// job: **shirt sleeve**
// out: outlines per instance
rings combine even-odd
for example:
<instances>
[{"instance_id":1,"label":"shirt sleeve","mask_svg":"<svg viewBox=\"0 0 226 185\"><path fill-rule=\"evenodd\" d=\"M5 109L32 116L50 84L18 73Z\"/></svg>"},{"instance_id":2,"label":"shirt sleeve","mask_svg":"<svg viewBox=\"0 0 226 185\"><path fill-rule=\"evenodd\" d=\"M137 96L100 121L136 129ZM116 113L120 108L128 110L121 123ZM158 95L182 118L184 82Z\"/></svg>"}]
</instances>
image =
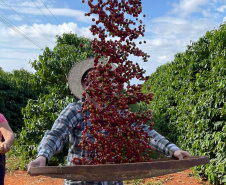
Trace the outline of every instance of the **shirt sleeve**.
<instances>
[{"instance_id":1,"label":"shirt sleeve","mask_svg":"<svg viewBox=\"0 0 226 185\"><path fill-rule=\"evenodd\" d=\"M154 130L149 130L148 133L148 135L153 137L150 142L150 146L155 150L160 152L168 156L173 157L174 152L178 150L179 150L181 149L174 144L170 142L164 137Z\"/></svg>"},{"instance_id":2,"label":"shirt sleeve","mask_svg":"<svg viewBox=\"0 0 226 185\"><path fill-rule=\"evenodd\" d=\"M68 140L68 137L73 127L73 126L77 121L78 111L77 113L78 107L75 103L71 103L64 109L54 123L54 124L51 129L51 130L46 131L46 132L44 136L37 149L38 153L37 157L40 156L45 156L47 159L49 161L53 155L61 151L63 147Z\"/></svg>"},{"instance_id":3,"label":"shirt sleeve","mask_svg":"<svg viewBox=\"0 0 226 185\"><path fill-rule=\"evenodd\" d=\"M151 130L150 131L149 126L145 125L142 125L144 131L147 132L150 137L152 137L149 144L153 149L157 151L162 153L167 156L173 157L174 152L181 149L176 146L176 145L170 142L163 136L154 130L153 129Z\"/></svg>"}]
</instances>

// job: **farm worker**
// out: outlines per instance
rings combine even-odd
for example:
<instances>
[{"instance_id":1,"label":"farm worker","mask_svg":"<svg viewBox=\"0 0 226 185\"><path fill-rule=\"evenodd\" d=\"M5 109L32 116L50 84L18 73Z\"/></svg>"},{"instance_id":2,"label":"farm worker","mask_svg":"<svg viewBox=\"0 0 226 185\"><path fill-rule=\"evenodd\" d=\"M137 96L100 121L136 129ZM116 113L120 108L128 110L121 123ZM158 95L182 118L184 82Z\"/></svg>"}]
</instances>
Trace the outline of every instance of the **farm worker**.
<instances>
[{"instance_id":1,"label":"farm worker","mask_svg":"<svg viewBox=\"0 0 226 185\"><path fill-rule=\"evenodd\" d=\"M73 66L69 74L69 81L68 79L69 86L72 92L76 97L80 99L78 102L69 104L60 114L58 118L55 121L52 129L47 131L44 136L38 147L38 154L36 159L32 161L27 165L27 170L29 174L32 167L45 166L54 154L58 152L63 149L64 144L69 140L69 150L67 158L67 165L71 166L74 165L72 161L74 157L84 157L85 153L78 145L82 139L82 132L84 128L83 117L83 113L78 113L82 106L82 94L88 84L84 80L86 76L94 67L94 61L93 57L88 59L84 60L77 63ZM183 151L174 144L170 142L154 130L149 130L147 125L146 130L150 136L154 136L151 140L150 145L157 151L164 153L165 155L181 159L190 155L187 151ZM112 184L117 185L122 185L124 182L88 182L74 181L65 179L65 185L70 185L95 184L108 185ZM88 96L86 98L94 104L96 104L95 99Z\"/></svg>"},{"instance_id":2,"label":"farm worker","mask_svg":"<svg viewBox=\"0 0 226 185\"><path fill-rule=\"evenodd\" d=\"M0 185L4 185L5 167L5 153L7 153L10 149L14 142L15 138L13 132L10 127L5 117L0 113ZM4 138L4 142L1 142L2 140L2 135Z\"/></svg>"}]
</instances>

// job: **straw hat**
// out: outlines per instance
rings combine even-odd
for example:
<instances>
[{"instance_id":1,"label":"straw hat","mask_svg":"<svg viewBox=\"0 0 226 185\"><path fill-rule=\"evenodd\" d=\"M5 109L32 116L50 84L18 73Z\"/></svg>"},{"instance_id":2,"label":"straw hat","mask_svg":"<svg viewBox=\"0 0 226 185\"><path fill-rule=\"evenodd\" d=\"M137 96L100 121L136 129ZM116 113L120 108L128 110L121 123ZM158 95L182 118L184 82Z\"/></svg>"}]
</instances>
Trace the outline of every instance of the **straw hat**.
<instances>
[{"instance_id":1,"label":"straw hat","mask_svg":"<svg viewBox=\"0 0 226 185\"><path fill-rule=\"evenodd\" d=\"M74 65L71 69L68 76L68 81L69 87L71 91L77 98L82 99L83 88L82 87L81 83L81 79L84 73L88 70L92 68L94 68L94 58L88 58L86 59L81 61L74 64ZM105 64L108 62L102 59L99 59L99 62L103 63L101 64ZM112 65L114 70L117 67L113 65Z\"/></svg>"}]
</instances>

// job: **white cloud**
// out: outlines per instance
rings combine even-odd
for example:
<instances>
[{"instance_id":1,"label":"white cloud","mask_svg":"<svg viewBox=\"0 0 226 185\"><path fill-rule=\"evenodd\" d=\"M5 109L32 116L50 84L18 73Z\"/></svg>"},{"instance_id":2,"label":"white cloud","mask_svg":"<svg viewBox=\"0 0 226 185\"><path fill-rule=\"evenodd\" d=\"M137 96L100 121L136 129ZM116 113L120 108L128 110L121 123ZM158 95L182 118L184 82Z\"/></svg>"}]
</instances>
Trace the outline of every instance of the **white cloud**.
<instances>
[{"instance_id":1,"label":"white cloud","mask_svg":"<svg viewBox=\"0 0 226 185\"><path fill-rule=\"evenodd\" d=\"M71 23L64 23L62 26L68 30L72 32L78 34L76 35L86 37L92 39L93 39L93 36L90 30L88 29L91 27L87 26L89 27L78 27L76 23L69 22Z\"/></svg>"},{"instance_id":2,"label":"white cloud","mask_svg":"<svg viewBox=\"0 0 226 185\"><path fill-rule=\"evenodd\" d=\"M34 56L37 56L38 59L38 55L42 52L38 49L31 47L24 47L24 49L16 48L20 46L25 46L25 44L30 45L29 42L24 41L24 43L23 45L19 45L12 47L8 48L0 49L1 56L0 61L0 67L5 71L11 71L14 69L19 69L23 68L29 71L35 71L33 70L32 70L30 65L28 62L31 60L35 59Z\"/></svg>"},{"instance_id":3,"label":"white cloud","mask_svg":"<svg viewBox=\"0 0 226 185\"><path fill-rule=\"evenodd\" d=\"M147 32L148 32L155 35L155 37L159 39L160 38L166 40L172 39L181 40L188 38L191 39L196 39L198 35L203 34L209 29L212 29L215 25L214 21L213 21L209 19L200 19L202 18L191 21L184 21L183 24L174 24L174 21L165 23L161 23L157 22L155 24L151 23L149 27L147 27Z\"/></svg>"},{"instance_id":4,"label":"white cloud","mask_svg":"<svg viewBox=\"0 0 226 185\"><path fill-rule=\"evenodd\" d=\"M53 7L54 4L55 6L56 1L54 0L27 0L4 0L5 3L3 4L7 4L12 7L18 7L18 6L20 7L35 8L37 9L36 6L42 8L44 8L46 4L48 8ZM44 3L44 4L42 3L43 1Z\"/></svg>"},{"instance_id":5,"label":"white cloud","mask_svg":"<svg viewBox=\"0 0 226 185\"><path fill-rule=\"evenodd\" d=\"M226 15L223 19L223 22L226 22Z\"/></svg>"},{"instance_id":6,"label":"white cloud","mask_svg":"<svg viewBox=\"0 0 226 185\"><path fill-rule=\"evenodd\" d=\"M90 33L89 27L78 27L76 23L71 22L69 23L64 23L61 25L55 26L57 25L47 24L33 24L32 26L24 25L15 28L17 29L25 35L36 42L43 46L47 45L48 46L52 47L52 46L51 42L55 43L55 35L59 35L59 31L61 34L65 32L66 29L67 33L71 32L75 33L79 36L83 36L85 37L92 38L93 37L91 31ZM8 41L10 44L11 40L8 40L13 37L15 39L19 38L23 38L23 37L13 30L9 28L3 27L0 30L1 33L0 38L1 42ZM23 41L25 40L27 39L23 39Z\"/></svg>"},{"instance_id":7,"label":"white cloud","mask_svg":"<svg viewBox=\"0 0 226 185\"><path fill-rule=\"evenodd\" d=\"M28 14L33 16L35 15L39 15L52 16L52 14L55 16L71 17L78 21L88 23L92 23L92 18L97 16L93 16L93 15L89 17L84 15L86 12L80 10L76 10L68 8L49 8L50 11L48 11L41 1L36 1L35 4L30 1L24 1L26 2L20 1L11 2L13 1L5 3L8 5L2 4L0 4L0 9L6 10L6 9L13 12L8 6L9 6L15 11L21 15L22 14Z\"/></svg>"},{"instance_id":8,"label":"white cloud","mask_svg":"<svg viewBox=\"0 0 226 185\"><path fill-rule=\"evenodd\" d=\"M173 13L178 15L183 16L183 17L195 12L201 12L202 10L201 6L206 4L209 1L207 0L180 0L180 3L178 4L173 4L174 8L172 12Z\"/></svg>"},{"instance_id":9,"label":"white cloud","mask_svg":"<svg viewBox=\"0 0 226 185\"><path fill-rule=\"evenodd\" d=\"M167 16L163 16L165 17L159 17L152 20L152 22L162 23L177 24L184 24L188 22L185 20L185 19L173 17Z\"/></svg>"},{"instance_id":10,"label":"white cloud","mask_svg":"<svg viewBox=\"0 0 226 185\"><path fill-rule=\"evenodd\" d=\"M203 9L202 12L203 16L206 17L212 17L212 14L210 13L210 9Z\"/></svg>"},{"instance_id":11,"label":"white cloud","mask_svg":"<svg viewBox=\"0 0 226 185\"><path fill-rule=\"evenodd\" d=\"M160 60L168 59L167 58L167 56L161 56L157 58Z\"/></svg>"},{"instance_id":12,"label":"white cloud","mask_svg":"<svg viewBox=\"0 0 226 185\"><path fill-rule=\"evenodd\" d=\"M23 20L20 16L16 15L11 15L7 16L8 18L8 19L16 21L22 21Z\"/></svg>"},{"instance_id":13,"label":"white cloud","mask_svg":"<svg viewBox=\"0 0 226 185\"><path fill-rule=\"evenodd\" d=\"M6 27L0 27L0 54L1 52L0 61L0 66L6 71L10 71L14 69L18 69L22 68L22 67L26 69L31 70L30 66L27 61L33 60L39 56L43 52L39 48L11 29ZM38 32L30 26L24 25L17 27L19 29L31 39L35 42L42 46L43 49L47 45L51 50L55 45L56 40L55 35L59 34L54 25L48 24L34 24L33 26L40 32ZM78 27L76 23L70 22L72 23L65 23L62 25L58 25L57 27L63 34L63 27L70 32L77 34L78 36L82 36L86 37L91 38L93 37L88 27ZM42 35L44 35L51 41L49 41ZM53 41L54 45L50 43Z\"/></svg>"},{"instance_id":14,"label":"white cloud","mask_svg":"<svg viewBox=\"0 0 226 185\"><path fill-rule=\"evenodd\" d=\"M206 31L214 29L214 27L218 26L216 22L210 19L198 19L191 21L176 18L172 17L161 17L154 19L151 23L147 23L146 35L146 43L139 46L142 50L150 55L149 62L145 63L140 63L140 66L146 70L146 74L149 75L155 71L156 67L166 63L174 60L174 56L176 53L183 52L187 49L187 45L189 45L191 41L195 42L206 33Z\"/></svg>"},{"instance_id":15,"label":"white cloud","mask_svg":"<svg viewBox=\"0 0 226 185\"><path fill-rule=\"evenodd\" d=\"M97 16L91 16L89 17L84 15L86 12L78 10L76 10L65 8L58 9L54 8L56 9L50 9L52 13L56 16L59 16L72 17L79 21L88 23L92 23L92 18Z\"/></svg>"},{"instance_id":16,"label":"white cloud","mask_svg":"<svg viewBox=\"0 0 226 185\"><path fill-rule=\"evenodd\" d=\"M222 6L217 8L216 10L220 12L224 13L225 9L226 9L226 5L224 5Z\"/></svg>"}]
</instances>

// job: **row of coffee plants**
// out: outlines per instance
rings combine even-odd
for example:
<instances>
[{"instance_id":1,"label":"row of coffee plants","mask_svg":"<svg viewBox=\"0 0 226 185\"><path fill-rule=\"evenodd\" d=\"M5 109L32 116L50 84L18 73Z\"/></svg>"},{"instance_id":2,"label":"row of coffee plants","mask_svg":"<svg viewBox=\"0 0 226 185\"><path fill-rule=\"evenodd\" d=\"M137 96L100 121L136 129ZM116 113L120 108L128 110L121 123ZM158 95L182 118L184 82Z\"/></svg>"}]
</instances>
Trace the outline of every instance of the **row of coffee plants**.
<instances>
[{"instance_id":1,"label":"row of coffee plants","mask_svg":"<svg viewBox=\"0 0 226 185\"><path fill-rule=\"evenodd\" d=\"M200 156L204 155L210 157L210 163L206 165L196 167L195 170L201 175L206 176L211 183L218 184L226 184L226 95L226 24L221 24L219 28L208 32L196 42L190 44L185 52L176 54L173 62L161 66L150 76L150 80L144 84L143 91L146 93L153 92L154 96L150 105L143 105L143 109L151 108L153 115L153 120L155 123L155 129L160 130L171 140L177 143L182 149L189 150L191 154ZM149 90L148 86L152 88Z\"/></svg>"},{"instance_id":2,"label":"row of coffee plants","mask_svg":"<svg viewBox=\"0 0 226 185\"><path fill-rule=\"evenodd\" d=\"M45 90L46 89L37 87L36 84L35 75L23 69L17 70L15 70L11 72L7 72L3 71L0 67L0 112L4 114L4 115L7 119L14 133L17 133L21 131L23 124L24 126L23 120L23 116L21 110L21 109L27 105L28 98L29 99L36 99L38 98L38 94L45 91Z\"/></svg>"}]
</instances>

